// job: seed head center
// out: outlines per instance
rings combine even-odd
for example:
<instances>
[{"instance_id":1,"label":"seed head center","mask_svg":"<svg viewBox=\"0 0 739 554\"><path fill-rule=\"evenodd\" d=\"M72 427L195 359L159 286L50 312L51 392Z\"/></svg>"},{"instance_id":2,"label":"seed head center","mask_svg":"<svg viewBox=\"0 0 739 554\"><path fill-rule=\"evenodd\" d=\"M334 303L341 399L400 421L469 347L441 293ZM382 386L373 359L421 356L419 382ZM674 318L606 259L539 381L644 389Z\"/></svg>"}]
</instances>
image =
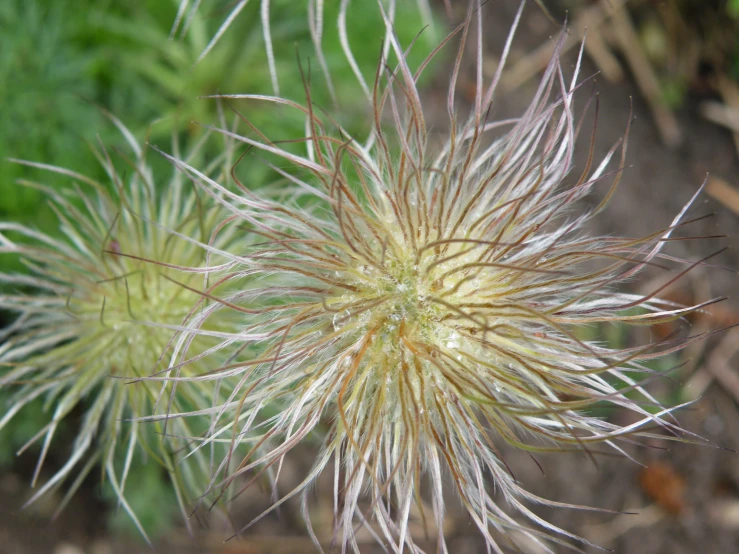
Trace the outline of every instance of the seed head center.
<instances>
[{"instance_id":1,"label":"seed head center","mask_svg":"<svg viewBox=\"0 0 739 554\"><path fill-rule=\"evenodd\" d=\"M390 277L386 283L384 293L387 298L387 319L391 325L403 321L404 325L409 328L423 327L429 323L433 316L428 300L427 284L420 268L411 261L404 263L391 264L389 268Z\"/></svg>"}]
</instances>

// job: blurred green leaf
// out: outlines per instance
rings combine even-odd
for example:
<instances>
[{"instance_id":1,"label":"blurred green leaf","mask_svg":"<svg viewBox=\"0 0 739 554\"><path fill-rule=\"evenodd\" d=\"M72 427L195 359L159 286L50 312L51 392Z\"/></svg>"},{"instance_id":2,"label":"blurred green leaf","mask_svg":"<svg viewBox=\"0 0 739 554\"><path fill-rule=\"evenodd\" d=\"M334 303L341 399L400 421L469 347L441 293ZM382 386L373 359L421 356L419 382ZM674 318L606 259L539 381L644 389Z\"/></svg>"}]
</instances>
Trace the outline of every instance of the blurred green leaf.
<instances>
[{"instance_id":1,"label":"blurred green leaf","mask_svg":"<svg viewBox=\"0 0 739 554\"><path fill-rule=\"evenodd\" d=\"M130 470L125 492L127 501L150 537L155 538L165 533L170 529L178 515L177 502L169 478L162 466L154 462L146 463L142 456L138 454L135 458ZM103 496L113 509L109 513L108 526L114 532L144 541L130 517L120 508L116 508L116 502L117 498L110 484L106 481L103 490ZM119 464L124 464L122 459Z\"/></svg>"},{"instance_id":2,"label":"blurred green leaf","mask_svg":"<svg viewBox=\"0 0 739 554\"><path fill-rule=\"evenodd\" d=\"M728 12L730 16L735 18L739 18L739 0L728 0L727 9Z\"/></svg>"}]
</instances>

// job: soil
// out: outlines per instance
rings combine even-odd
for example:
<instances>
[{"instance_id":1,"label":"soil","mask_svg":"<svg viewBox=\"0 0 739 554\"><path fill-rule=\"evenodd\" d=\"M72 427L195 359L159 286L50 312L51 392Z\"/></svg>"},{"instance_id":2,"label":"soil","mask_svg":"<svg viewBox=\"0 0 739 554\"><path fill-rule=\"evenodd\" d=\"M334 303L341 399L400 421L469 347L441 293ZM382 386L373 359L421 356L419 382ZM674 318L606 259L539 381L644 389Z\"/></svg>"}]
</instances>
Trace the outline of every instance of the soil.
<instances>
[{"instance_id":1,"label":"soil","mask_svg":"<svg viewBox=\"0 0 739 554\"><path fill-rule=\"evenodd\" d=\"M614 514L580 510L542 508L536 511L548 520L617 554L705 554L739 552L739 460L733 450L739 450L739 399L706 372L704 363L721 337L714 337L696 358L653 388L662 397L685 398L685 388L707 379L707 386L697 401L677 414L683 428L708 439L711 445L650 443L647 447L628 446L627 451L636 461L620 457L597 457L597 466L588 456L573 454L541 455L534 460L526 453L504 448L505 460L526 488L548 499L623 512ZM696 106L704 98L689 96L676 114L685 138L679 149L662 146L648 108L631 79L615 84L595 77L595 89L600 95L596 159L621 137L633 108L633 123L629 139L628 167L616 196L595 223L598 232L639 236L667 225L698 188L709 172L739 185L739 164L730 133L701 119ZM94 483L85 486L57 521L50 522L53 498L21 512L22 501L28 497L28 478L35 460L25 456L0 478L0 554L111 554L150 551L139 542L110 535L105 529L106 517ZM155 551L164 553L283 554L314 552L314 548L303 529L297 505L289 505L277 516L267 518L242 538L223 543L226 533L217 521L191 539L182 529L156 541ZM704 300L710 294L728 296L720 311L730 319L739 305L739 288L735 271L713 269L695 271L676 292ZM691 214L715 213L715 217L699 222L692 231L696 235L727 234L721 245L732 245L739 233L739 217L705 194ZM530 2L511 54L510 64L557 33L557 29ZM451 554L473 554L485 552L484 544L463 510L452 501L447 532ZM489 3L485 28L486 47L495 60L501 50L518 2L509 0ZM500 98L492 118L501 118L521 112L536 82L532 82ZM671 253L697 260L717 247L718 242L693 241L673 245ZM425 94L428 105L438 111L438 127L445 123L443 78ZM238 519L245 522L268 504L268 499L257 490L251 492ZM283 474L299 476L307 467L312 454L299 455ZM329 489L317 486L317 512L329 510L325 520L330 524ZM739 267L736 251L729 249L712 262L732 268ZM368 541L361 550L369 554L382 552L382 547ZM581 75L595 75L596 69L586 57ZM617 411L608 416L615 422L626 423L628 416ZM574 66L575 51L566 54L566 68ZM736 367L726 363L726 370L736 375ZM522 552L533 553L537 551L522 544ZM585 552L601 552L598 548L585 546ZM421 541L433 553L434 543ZM586 85L581 103L590 93Z\"/></svg>"}]
</instances>

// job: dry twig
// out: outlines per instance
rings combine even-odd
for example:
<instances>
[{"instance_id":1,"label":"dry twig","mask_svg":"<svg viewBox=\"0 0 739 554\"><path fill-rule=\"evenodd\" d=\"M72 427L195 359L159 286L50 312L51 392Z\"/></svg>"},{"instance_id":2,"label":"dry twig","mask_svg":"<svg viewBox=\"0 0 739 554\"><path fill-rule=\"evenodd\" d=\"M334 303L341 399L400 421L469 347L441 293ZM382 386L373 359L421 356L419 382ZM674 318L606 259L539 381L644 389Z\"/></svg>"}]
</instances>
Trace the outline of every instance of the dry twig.
<instances>
[{"instance_id":1,"label":"dry twig","mask_svg":"<svg viewBox=\"0 0 739 554\"><path fill-rule=\"evenodd\" d=\"M734 212L734 213L739 214L739 190L724 180L714 176L710 176L706 189L707 193L726 207Z\"/></svg>"},{"instance_id":2,"label":"dry twig","mask_svg":"<svg viewBox=\"0 0 739 554\"><path fill-rule=\"evenodd\" d=\"M669 147L675 147L679 145L682 139L682 134L673 113L664 105L660 86L654 71L639 44L639 39L627 10L623 6L619 9L615 10L611 17L612 28L621 49L632 71L637 85L648 103L663 143Z\"/></svg>"},{"instance_id":3,"label":"dry twig","mask_svg":"<svg viewBox=\"0 0 739 554\"><path fill-rule=\"evenodd\" d=\"M724 75L718 77L717 88L725 103L730 108L739 116L739 84ZM739 153L739 128L734 128L733 136L738 155ZM737 121L739 121L739 117L737 117Z\"/></svg>"},{"instance_id":4,"label":"dry twig","mask_svg":"<svg viewBox=\"0 0 739 554\"><path fill-rule=\"evenodd\" d=\"M556 46L555 41L549 41L544 43L532 52L522 58L503 75L502 84L506 90L516 89L544 69L554 53ZM597 34L596 30L613 11L619 9L623 4L625 0L610 0L603 5L597 4L581 11L572 26L576 33L570 33L566 38L560 52L563 54L582 41L584 29L588 30L588 42ZM588 55L593 56L594 61L601 69L606 77L617 79L620 66L600 37L592 39L596 43L592 48L596 51L594 56L587 42Z\"/></svg>"}]
</instances>

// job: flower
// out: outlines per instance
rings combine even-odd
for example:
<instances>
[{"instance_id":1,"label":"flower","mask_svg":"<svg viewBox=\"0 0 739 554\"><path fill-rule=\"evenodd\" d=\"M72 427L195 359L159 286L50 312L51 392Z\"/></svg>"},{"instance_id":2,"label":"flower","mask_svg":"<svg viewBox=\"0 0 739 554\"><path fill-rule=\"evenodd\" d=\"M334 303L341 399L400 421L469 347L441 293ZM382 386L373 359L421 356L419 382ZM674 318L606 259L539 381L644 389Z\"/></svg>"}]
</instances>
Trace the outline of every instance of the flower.
<instances>
[{"instance_id":1,"label":"flower","mask_svg":"<svg viewBox=\"0 0 739 554\"><path fill-rule=\"evenodd\" d=\"M536 516L529 504L563 505L529 493L514 480L499 451L502 442L531 452L583 450L602 442L621 452L618 440L660 436L651 426L679 435L682 431L632 373L648 373L647 361L674 353L701 337L669 339L620 350L578 337L578 329L593 324L652 325L679 318L703 306L678 306L658 298L667 284L645 295L619 291L617 285L632 280L646 268L676 260L660 251L684 220L694 196L669 226L643 238L590 236L586 225L612 197L624 166L628 129L621 144L619 165L607 172L619 145L598 164L593 164L593 140L583 173L568 181L579 129L572 111L580 63L567 81L559 59L563 35L528 108L520 118L491 122L488 117L523 4L520 8L492 82L483 83L481 2L471 2L467 18L440 46L461 38L448 92L449 132L439 147L427 125L416 82L424 67L411 69L386 17L391 55L380 63L372 93L372 128L365 142L350 136L312 103L308 85L305 106L277 96L229 95L229 101L268 102L301 112L306 118L306 136L278 144L250 125L253 134L215 130L262 153L272 170L291 187L292 194L277 202L241 184L237 194L177 156L167 158L228 210L238 225L256 237L251 246L232 253L233 268L209 267L212 278L240 286L227 292L213 285L203 295L214 303L209 319L233 311L243 316L245 337L229 346L240 348L241 358L201 376L154 377L180 386L218 377L234 383L228 399L213 407L218 419L200 447L212 441L231 442L231 451L215 471L208 492L235 491L235 497L265 473L277 482L283 462L296 446L317 436L323 445L308 476L269 510L300 494L309 531L319 549L321 540L311 526L308 491L322 473L334 471L334 538L344 550L359 551L355 527L363 526L395 552L421 552L408 529L413 519L425 520L422 497L430 498L440 552L448 552L443 533L445 483L449 480L491 550L502 552L501 534L512 541L516 531L543 545L576 537ZM469 31L477 27L477 78L471 115L463 119L457 106L457 86ZM638 421L623 427L588 413L597 403L608 403L635 413ZM612 181L604 201L590 209L576 204L597 185ZM182 336L197 337L208 318L200 318ZM186 368L190 358L184 347L176 363ZM670 283L703 260L680 269Z\"/></svg>"},{"instance_id":2,"label":"flower","mask_svg":"<svg viewBox=\"0 0 739 554\"><path fill-rule=\"evenodd\" d=\"M170 409L197 409L212 403L214 391L205 386L166 398L161 388L148 383L130 384L131 380L151 373L165 355L175 329L203 308L197 289L203 286L202 271L196 269L210 259L197 244L209 241L210 232L222 218L222 210L187 188L179 171L163 182L146 159L146 152L119 120L107 114L125 138L133 156L120 152L126 168L118 169L105 148L93 150L110 179L110 186L65 168L35 162L12 160L25 166L61 175L75 183L60 191L28 180L22 183L45 192L59 220L59 232L51 236L13 222L0 222L0 253L19 258L28 270L22 273L0 272L3 289L0 304L17 318L2 334L0 349L0 389L11 392L9 403L0 420L0 429L21 411L36 409L35 399L44 399L44 411L52 411L49 420L23 448L44 440L33 478L34 486L58 428L66 420L78 425L71 453L65 464L37 490L27 504L62 484L78 468L82 468L57 510L61 510L96 463L100 464L119 501L142 533L147 536L124 494L129 472L137 457L150 456L169 470L183 514L191 493L204 486L196 477L206 460L199 459L184 472L174 466L174 453L184 438L201 433L182 420L174 423L168 432L163 426L143 425L137 418L150 415L159 403L168 404ZM222 180L230 165L228 149L204 170ZM225 317L208 328L221 341L229 325ZM202 353L213 340L201 335L190 347ZM219 233L213 247L228 245L231 234ZM191 151L189 159L196 159L206 137ZM74 411L85 410L79 421Z\"/></svg>"}]
</instances>

